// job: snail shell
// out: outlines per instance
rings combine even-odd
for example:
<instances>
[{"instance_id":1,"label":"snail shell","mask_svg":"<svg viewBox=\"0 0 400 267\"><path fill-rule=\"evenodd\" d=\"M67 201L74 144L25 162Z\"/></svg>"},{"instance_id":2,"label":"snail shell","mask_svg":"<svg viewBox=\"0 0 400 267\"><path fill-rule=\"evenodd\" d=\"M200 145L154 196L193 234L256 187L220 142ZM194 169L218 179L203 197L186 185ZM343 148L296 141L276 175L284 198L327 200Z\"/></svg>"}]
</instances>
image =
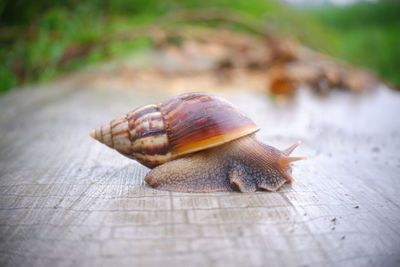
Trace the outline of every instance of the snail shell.
<instances>
[{"instance_id":1,"label":"snail shell","mask_svg":"<svg viewBox=\"0 0 400 267\"><path fill-rule=\"evenodd\" d=\"M149 168L153 168L166 162L188 154L223 144L260 130L255 123L224 99L212 95L197 93L192 93L176 97L156 105L149 105L136 109L93 130L89 135L126 156L136 160Z\"/></svg>"},{"instance_id":2,"label":"snail shell","mask_svg":"<svg viewBox=\"0 0 400 267\"><path fill-rule=\"evenodd\" d=\"M212 95L201 93L191 93L176 97L156 105L149 105L136 109L101 126L91 131L90 136L128 157L136 160L146 166L154 169L146 175L145 181L154 187L163 190L186 192L207 192L239 190L243 192L253 192L259 189L274 191L278 189L286 182L292 182L290 162L306 158L289 157L290 153L300 144L298 143L283 151L263 144L256 139L255 132L260 129L255 123L226 100Z\"/></svg>"}]
</instances>

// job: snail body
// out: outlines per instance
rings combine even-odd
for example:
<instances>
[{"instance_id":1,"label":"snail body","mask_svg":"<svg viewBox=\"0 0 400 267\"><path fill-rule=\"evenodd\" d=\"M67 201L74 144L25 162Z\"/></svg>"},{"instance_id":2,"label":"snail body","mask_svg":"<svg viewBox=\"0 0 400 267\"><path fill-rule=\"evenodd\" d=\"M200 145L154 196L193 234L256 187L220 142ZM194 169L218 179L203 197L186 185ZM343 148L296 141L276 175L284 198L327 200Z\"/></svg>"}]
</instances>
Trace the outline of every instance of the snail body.
<instances>
[{"instance_id":1,"label":"snail body","mask_svg":"<svg viewBox=\"0 0 400 267\"><path fill-rule=\"evenodd\" d=\"M286 182L292 182L290 162L302 159L288 156L299 143L283 151L264 144L256 139L255 132L260 129L255 123L226 100L212 95L200 93L191 93L176 97L156 105L150 105L134 110L91 131L90 135L94 138L110 147L152 169L145 177L145 181L155 188L162 190L185 192L207 192L239 190L243 192L253 192L260 188L270 191L276 191Z\"/></svg>"}]
</instances>

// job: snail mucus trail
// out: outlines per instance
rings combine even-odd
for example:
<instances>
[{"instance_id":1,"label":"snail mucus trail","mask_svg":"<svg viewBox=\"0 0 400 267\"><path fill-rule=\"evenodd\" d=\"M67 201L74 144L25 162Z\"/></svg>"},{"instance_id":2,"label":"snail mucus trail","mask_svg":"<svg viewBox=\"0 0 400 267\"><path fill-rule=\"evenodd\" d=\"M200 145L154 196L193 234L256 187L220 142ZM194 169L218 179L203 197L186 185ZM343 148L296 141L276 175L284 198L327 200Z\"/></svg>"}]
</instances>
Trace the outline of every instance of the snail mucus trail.
<instances>
[{"instance_id":1,"label":"snail mucus trail","mask_svg":"<svg viewBox=\"0 0 400 267\"><path fill-rule=\"evenodd\" d=\"M291 174L291 162L306 158L303 157L290 157L291 152L298 146L300 142L282 151L262 143L256 137L254 133L260 129L255 123L225 99L208 94L200 93L191 93L179 96L155 105L148 105L134 110L103 125L98 127L90 132L90 136L106 145L152 169L145 177L145 182L157 189L180 192L206 192L229 191L253 192L259 189L274 191L278 190L284 183L293 181Z\"/></svg>"}]
</instances>

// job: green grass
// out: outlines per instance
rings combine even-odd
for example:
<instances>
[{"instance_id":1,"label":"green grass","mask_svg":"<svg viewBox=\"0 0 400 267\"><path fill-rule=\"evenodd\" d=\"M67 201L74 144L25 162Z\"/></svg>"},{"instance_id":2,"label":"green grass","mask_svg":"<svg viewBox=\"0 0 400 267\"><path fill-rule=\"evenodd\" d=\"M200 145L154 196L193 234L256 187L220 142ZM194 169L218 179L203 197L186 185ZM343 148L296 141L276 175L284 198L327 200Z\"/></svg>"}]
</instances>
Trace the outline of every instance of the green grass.
<instances>
[{"instance_id":1,"label":"green grass","mask_svg":"<svg viewBox=\"0 0 400 267\"><path fill-rule=\"evenodd\" d=\"M79 1L75 0L33 1L19 1L10 0L0 3L0 58L3 63L0 67L0 93L21 85L37 82L47 81L67 71L76 70L87 65L101 62L152 46L152 40L145 35L125 40L117 38L118 34L127 31L135 32L138 27L158 23L163 16L185 9L194 10L216 8L239 12L249 21L266 27L271 31L281 34L293 36L308 46L344 59L354 64L370 68L397 86L400 86L399 68L400 57L399 50L400 44L399 23L400 5L395 3L361 4L343 8L325 8L309 11L292 9L275 1L241 0L205 0L201 1L189 0L133 0L129 1L119 0L108 1L102 0ZM215 27L222 25L226 26L228 22L215 20L207 22L190 22L195 24ZM243 25L231 23L229 27L233 30L250 31ZM163 26L178 27L179 23L175 21L166 21Z\"/></svg>"},{"instance_id":2,"label":"green grass","mask_svg":"<svg viewBox=\"0 0 400 267\"><path fill-rule=\"evenodd\" d=\"M345 7L327 7L311 11L312 16L326 27L331 29L335 37L335 41L329 48L331 54L350 62L358 66L369 68L398 88L400 87L400 2L389 2L367 3L360 3Z\"/></svg>"}]
</instances>

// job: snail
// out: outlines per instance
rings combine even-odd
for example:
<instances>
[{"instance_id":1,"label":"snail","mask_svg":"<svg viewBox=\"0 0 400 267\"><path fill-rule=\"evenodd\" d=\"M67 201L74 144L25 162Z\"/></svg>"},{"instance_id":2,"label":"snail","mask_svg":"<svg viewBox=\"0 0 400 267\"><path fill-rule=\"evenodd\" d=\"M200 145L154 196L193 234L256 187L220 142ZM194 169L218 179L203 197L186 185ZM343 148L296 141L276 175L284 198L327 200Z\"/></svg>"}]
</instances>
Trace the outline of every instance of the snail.
<instances>
[{"instance_id":1,"label":"snail","mask_svg":"<svg viewBox=\"0 0 400 267\"><path fill-rule=\"evenodd\" d=\"M103 125L96 128L89 133L91 137L127 156L152 169L145 177L145 182L157 189L180 192L209 192L238 190L242 192L253 192L259 189L271 191L276 191L286 182L292 182L290 162L306 159L302 157L289 157L292 151L298 146L300 142L282 151L259 142L254 134L260 129L255 123L225 99L210 94L198 93L191 93L181 95L156 105L148 105L134 110Z\"/></svg>"}]
</instances>

